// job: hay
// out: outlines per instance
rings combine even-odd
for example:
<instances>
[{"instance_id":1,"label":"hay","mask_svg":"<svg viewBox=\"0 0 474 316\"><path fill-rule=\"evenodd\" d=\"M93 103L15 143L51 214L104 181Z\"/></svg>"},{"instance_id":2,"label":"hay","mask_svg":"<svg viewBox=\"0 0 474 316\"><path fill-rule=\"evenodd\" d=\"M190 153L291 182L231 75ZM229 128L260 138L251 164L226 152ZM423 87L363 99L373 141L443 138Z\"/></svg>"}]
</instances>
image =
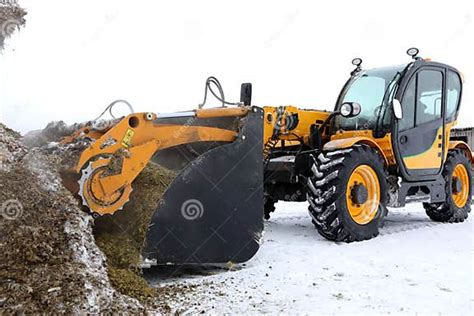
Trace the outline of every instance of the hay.
<instances>
[{"instance_id":1,"label":"hay","mask_svg":"<svg viewBox=\"0 0 474 316\"><path fill-rule=\"evenodd\" d=\"M108 274L109 278L115 289L116 289L121 293L138 299L143 302L153 303L152 297L153 298L157 296L157 290L149 286L146 280L138 275L134 272L129 269L124 269L116 268L109 266L108 269Z\"/></svg>"},{"instance_id":2,"label":"hay","mask_svg":"<svg viewBox=\"0 0 474 316\"><path fill-rule=\"evenodd\" d=\"M99 217L95 220L94 233L97 244L107 257L109 277L113 285L122 293L138 299L142 301L156 295L156 290L148 287L142 277L139 265L141 261L141 251L145 243L146 233L152 216L162 195L176 176L175 173L150 162L132 184L133 189L129 202L125 205L124 209L113 214Z\"/></svg>"}]
</instances>

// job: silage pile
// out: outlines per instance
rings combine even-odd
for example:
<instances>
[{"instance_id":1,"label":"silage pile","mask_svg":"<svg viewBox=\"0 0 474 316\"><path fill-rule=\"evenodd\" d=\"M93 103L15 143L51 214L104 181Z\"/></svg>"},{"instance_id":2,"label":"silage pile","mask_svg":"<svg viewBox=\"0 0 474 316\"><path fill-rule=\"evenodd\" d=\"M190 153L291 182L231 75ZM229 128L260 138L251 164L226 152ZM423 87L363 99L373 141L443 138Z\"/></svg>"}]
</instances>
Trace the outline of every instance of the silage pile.
<instances>
[{"instance_id":1,"label":"silage pile","mask_svg":"<svg viewBox=\"0 0 474 316\"><path fill-rule=\"evenodd\" d=\"M106 215L95 218L94 233L97 244L107 257L109 277L114 287L122 293L129 295L143 301L147 301L160 294L155 288L150 288L142 276L139 266L141 262L141 251L144 245L147 229L158 202L164 192L175 177L175 173L150 162L133 183L133 190L129 201L122 210L110 215ZM161 289L161 291L168 291L165 289Z\"/></svg>"},{"instance_id":2,"label":"silage pile","mask_svg":"<svg viewBox=\"0 0 474 316\"><path fill-rule=\"evenodd\" d=\"M138 301L120 293L112 286L107 276L106 259L95 243L92 230L93 218L78 207L76 199L63 186L56 167L62 158L38 148L28 149L20 143L20 135L0 123L0 289L0 311L13 312L27 312L94 313L108 311L127 311L135 313L145 311L143 305Z\"/></svg>"},{"instance_id":3,"label":"silage pile","mask_svg":"<svg viewBox=\"0 0 474 316\"><path fill-rule=\"evenodd\" d=\"M29 133L23 137L0 123L0 234L0 281L0 311L41 312L69 312L73 313L115 311L141 312L150 311L171 312L170 307L161 297L173 298L194 290L189 286L171 285L158 288L150 287L142 275L140 264L142 259L140 255L150 220L161 196L177 174L151 162L132 184L133 190L129 201L124 208L113 215L93 216L87 209L82 207L79 198L64 187L67 182L77 183L77 178L67 179L71 174L65 171L74 167L82 152L93 141L85 136L67 144L62 144L57 141L80 128L85 124L66 125L62 122L52 122L43 130Z\"/></svg>"},{"instance_id":4,"label":"silage pile","mask_svg":"<svg viewBox=\"0 0 474 316\"><path fill-rule=\"evenodd\" d=\"M158 290L149 286L142 276L141 265L141 251L144 245L147 230L152 216L162 195L172 181L176 177L176 173L150 162L132 184L133 190L129 200L122 210L116 212L112 215L94 216L93 232L97 246L106 255L107 270L110 282L119 292L137 299L142 302L151 304L161 309L169 309L166 304L155 300L158 294L168 289L162 289ZM75 168L80 156L84 149L90 146L93 140L85 135L77 138L65 144L59 142L63 137L68 136L86 125L108 126L114 124L117 120L110 121L77 123L72 125L68 125L61 121L51 122L42 130L29 132L22 138L22 143L31 148L39 148L50 156L58 157L56 168L62 176L63 184L67 186L70 191L77 193L78 187L78 175L67 171ZM123 152L119 151L117 155L113 155L108 172L115 174L120 172ZM76 199L82 204L81 198L76 194ZM84 207L83 212L90 213L88 209Z\"/></svg>"},{"instance_id":5,"label":"silage pile","mask_svg":"<svg viewBox=\"0 0 474 316\"><path fill-rule=\"evenodd\" d=\"M0 51L4 45L5 39L11 36L14 32L19 30L25 23L25 19L26 11L18 5L17 0L0 0Z\"/></svg>"}]
</instances>

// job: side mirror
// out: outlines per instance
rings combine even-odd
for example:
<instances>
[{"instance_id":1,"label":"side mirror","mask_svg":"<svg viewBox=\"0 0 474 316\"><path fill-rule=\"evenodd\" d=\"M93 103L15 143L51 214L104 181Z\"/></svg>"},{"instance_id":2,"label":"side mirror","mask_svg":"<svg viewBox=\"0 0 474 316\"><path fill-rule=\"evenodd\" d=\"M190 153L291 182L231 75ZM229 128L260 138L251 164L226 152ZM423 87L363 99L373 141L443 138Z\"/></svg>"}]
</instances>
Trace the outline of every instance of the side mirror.
<instances>
[{"instance_id":1,"label":"side mirror","mask_svg":"<svg viewBox=\"0 0 474 316\"><path fill-rule=\"evenodd\" d=\"M401 104L399 100L395 99L393 99L392 104L393 111L396 118L400 120L401 119L403 118L403 113Z\"/></svg>"},{"instance_id":2,"label":"side mirror","mask_svg":"<svg viewBox=\"0 0 474 316\"><path fill-rule=\"evenodd\" d=\"M353 102L346 102L342 104L339 111L342 116L348 118L354 117L360 114L361 110L361 106L359 103Z\"/></svg>"},{"instance_id":3,"label":"side mirror","mask_svg":"<svg viewBox=\"0 0 474 316\"><path fill-rule=\"evenodd\" d=\"M252 105L251 104L252 94L252 84L250 83L242 83L241 85L241 89L240 102L245 105L248 106Z\"/></svg>"}]
</instances>

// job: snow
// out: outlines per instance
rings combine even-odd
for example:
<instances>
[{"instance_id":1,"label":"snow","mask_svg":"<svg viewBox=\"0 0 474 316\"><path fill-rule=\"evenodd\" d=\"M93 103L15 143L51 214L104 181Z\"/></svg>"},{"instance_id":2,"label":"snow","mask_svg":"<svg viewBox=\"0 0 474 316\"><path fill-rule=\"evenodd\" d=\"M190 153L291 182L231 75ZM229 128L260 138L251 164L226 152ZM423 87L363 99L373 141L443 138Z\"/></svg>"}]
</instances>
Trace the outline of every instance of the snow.
<instances>
[{"instance_id":1,"label":"snow","mask_svg":"<svg viewBox=\"0 0 474 316\"><path fill-rule=\"evenodd\" d=\"M170 304L179 311L193 313L204 311L210 313L249 313L334 314L353 313L357 314L404 313L473 315L473 289L473 223L471 219L459 224L441 224L430 221L420 204L413 204L401 209L391 209L379 236L372 240L348 244L327 241L314 230L308 214L306 203L292 203L278 202L276 211L270 220L266 222L264 240L260 250L252 260L229 270L221 267L193 268L157 268L147 273L149 280L155 284L182 283L198 285L197 290Z\"/></svg>"}]
</instances>

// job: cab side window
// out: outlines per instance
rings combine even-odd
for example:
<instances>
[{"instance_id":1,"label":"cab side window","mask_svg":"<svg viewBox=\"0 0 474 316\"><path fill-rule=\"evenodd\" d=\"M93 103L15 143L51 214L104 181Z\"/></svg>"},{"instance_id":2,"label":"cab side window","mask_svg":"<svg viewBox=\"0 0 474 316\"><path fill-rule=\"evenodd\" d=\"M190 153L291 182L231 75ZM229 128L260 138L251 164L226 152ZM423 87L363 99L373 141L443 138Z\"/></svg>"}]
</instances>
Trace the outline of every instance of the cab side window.
<instances>
[{"instance_id":1,"label":"cab side window","mask_svg":"<svg viewBox=\"0 0 474 316\"><path fill-rule=\"evenodd\" d=\"M448 70L447 79L447 90L446 117L446 121L450 121L454 120L454 117L457 110L460 97L461 89L461 81L459 75L453 71Z\"/></svg>"},{"instance_id":2,"label":"cab side window","mask_svg":"<svg viewBox=\"0 0 474 316\"><path fill-rule=\"evenodd\" d=\"M426 123L442 118L442 92L443 76L440 71L432 70L422 70L417 75L417 88L416 111L415 119L417 126Z\"/></svg>"}]
</instances>

